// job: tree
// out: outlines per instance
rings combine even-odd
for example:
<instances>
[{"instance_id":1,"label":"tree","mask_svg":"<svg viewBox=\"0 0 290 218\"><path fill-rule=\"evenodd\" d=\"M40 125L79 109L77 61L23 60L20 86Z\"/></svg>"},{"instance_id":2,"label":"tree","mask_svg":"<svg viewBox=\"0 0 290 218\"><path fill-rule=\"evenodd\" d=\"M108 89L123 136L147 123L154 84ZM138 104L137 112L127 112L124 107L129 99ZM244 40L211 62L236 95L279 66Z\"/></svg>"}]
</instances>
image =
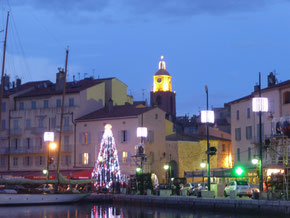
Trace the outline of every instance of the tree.
<instances>
[{"instance_id":1,"label":"tree","mask_svg":"<svg viewBox=\"0 0 290 218\"><path fill-rule=\"evenodd\" d=\"M121 177L120 176L120 170L118 158L118 153L117 151L115 142L112 131L112 127L110 124L106 124L108 125L105 125L105 130L101 141L99 155L98 153L98 158L96 162L95 167L92 173L92 178L96 180L97 181L93 184L98 188L108 188L112 186L113 182L113 181L118 182L120 182Z\"/></svg>"}]
</instances>

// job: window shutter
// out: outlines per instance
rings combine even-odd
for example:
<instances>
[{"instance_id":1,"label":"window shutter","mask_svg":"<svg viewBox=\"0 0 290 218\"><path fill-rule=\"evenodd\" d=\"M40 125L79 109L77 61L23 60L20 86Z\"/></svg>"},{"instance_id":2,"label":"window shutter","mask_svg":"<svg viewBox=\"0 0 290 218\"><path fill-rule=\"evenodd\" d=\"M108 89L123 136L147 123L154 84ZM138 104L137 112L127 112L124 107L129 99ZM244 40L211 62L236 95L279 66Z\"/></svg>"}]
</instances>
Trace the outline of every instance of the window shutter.
<instances>
[{"instance_id":1,"label":"window shutter","mask_svg":"<svg viewBox=\"0 0 290 218\"><path fill-rule=\"evenodd\" d=\"M79 164L82 165L82 153L80 153L79 156Z\"/></svg>"},{"instance_id":2,"label":"window shutter","mask_svg":"<svg viewBox=\"0 0 290 218\"><path fill-rule=\"evenodd\" d=\"M26 166L26 160L25 162L26 157L24 155L23 160L23 166Z\"/></svg>"},{"instance_id":3,"label":"window shutter","mask_svg":"<svg viewBox=\"0 0 290 218\"><path fill-rule=\"evenodd\" d=\"M127 142L131 141L130 140L130 131L128 130L126 131L127 137L126 135L127 139Z\"/></svg>"},{"instance_id":4,"label":"window shutter","mask_svg":"<svg viewBox=\"0 0 290 218\"><path fill-rule=\"evenodd\" d=\"M68 164L70 167L71 163L71 155L69 155L68 158Z\"/></svg>"},{"instance_id":5,"label":"window shutter","mask_svg":"<svg viewBox=\"0 0 290 218\"><path fill-rule=\"evenodd\" d=\"M23 148L25 152L27 149L26 138L24 138L23 141ZM20 141L20 140L19 139L19 141Z\"/></svg>"},{"instance_id":6,"label":"window shutter","mask_svg":"<svg viewBox=\"0 0 290 218\"><path fill-rule=\"evenodd\" d=\"M88 132L88 144L91 144L91 134L92 133Z\"/></svg>"},{"instance_id":7,"label":"window shutter","mask_svg":"<svg viewBox=\"0 0 290 218\"><path fill-rule=\"evenodd\" d=\"M128 150L127 162L131 162L130 157L131 159L130 153Z\"/></svg>"},{"instance_id":8,"label":"window shutter","mask_svg":"<svg viewBox=\"0 0 290 218\"><path fill-rule=\"evenodd\" d=\"M83 136L82 131L79 136L79 143L82 144L83 144Z\"/></svg>"},{"instance_id":9,"label":"window shutter","mask_svg":"<svg viewBox=\"0 0 290 218\"><path fill-rule=\"evenodd\" d=\"M66 156L62 156L61 159L61 165L65 166L63 165L65 165L65 160Z\"/></svg>"},{"instance_id":10,"label":"window shutter","mask_svg":"<svg viewBox=\"0 0 290 218\"><path fill-rule=\"evenodd\" d=\"M118 131L118 142L122 142L122 135L121 137L122 131Z\"/></svg>"},{"instance_id":11,"label":"window shutter","mask_svg":"<svg viewBox=\"0 0 290 218\"><path fill-rule=\"evenodd\" d=\"M88 160L89 158L88 163L89 165L93 163L93 160L91 159L92 157L91 153L88 154Z\"/></svg>"}]
</instances>

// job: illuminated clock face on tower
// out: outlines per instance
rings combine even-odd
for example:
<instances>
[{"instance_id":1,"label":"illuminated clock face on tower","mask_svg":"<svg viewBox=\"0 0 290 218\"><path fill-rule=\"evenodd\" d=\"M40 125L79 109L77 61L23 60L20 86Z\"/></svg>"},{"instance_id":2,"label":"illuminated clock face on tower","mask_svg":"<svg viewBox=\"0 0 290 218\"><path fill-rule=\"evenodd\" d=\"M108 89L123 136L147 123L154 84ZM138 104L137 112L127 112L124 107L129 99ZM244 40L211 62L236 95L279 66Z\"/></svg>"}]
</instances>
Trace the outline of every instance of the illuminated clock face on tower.
<instances>
[{"instance_id":1,"label":"illuminated clock face on tower","mask_svg":"<svg viewBox=\"0 0 290 218\"><path fill-rule=\"evenodd\" d=\"M158 78L157 81L159 83L163 80L160 78Z\"/></svg>"}]
</instances>

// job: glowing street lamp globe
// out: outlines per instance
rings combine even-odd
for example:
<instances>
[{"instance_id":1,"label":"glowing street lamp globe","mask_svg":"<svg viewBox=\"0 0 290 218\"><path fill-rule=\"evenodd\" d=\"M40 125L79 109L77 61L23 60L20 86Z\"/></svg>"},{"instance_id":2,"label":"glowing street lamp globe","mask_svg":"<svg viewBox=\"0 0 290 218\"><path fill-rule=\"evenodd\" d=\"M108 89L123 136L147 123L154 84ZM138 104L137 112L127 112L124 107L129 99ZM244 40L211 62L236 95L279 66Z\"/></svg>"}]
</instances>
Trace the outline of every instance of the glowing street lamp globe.
<instances>
[{"instance_id":1,"label":"glowing street lamp globe","mask_svg":"<svg viewBox=\"0 0 290 218\"><path fill-rule=\"evenodd\" d=\"M169 169L169 165L167 163L165 166L164 164L164 169L167 170Z\"/></svg>"},{"instance_id":2,"label":"glowing street lamp globe","mask_svg":"<svg viewBox=\"0 0 290 218\"><path fill-rule=\"evenodd\" d=\"M257 163L258 165L258 160L259 159L256 158L252 159L252 164L256 165Z\"/></svg>"},{"instance_id":3,"label":"glowing street lamp globe","mask_svg":"<svg viewBox=\"0 0 290 218\"><path fill-rule=\"evenodd\" d=\"M201 168L205 168L206 167L206 163L202 162L200 165Z\"/></svg>"}]
</instances>

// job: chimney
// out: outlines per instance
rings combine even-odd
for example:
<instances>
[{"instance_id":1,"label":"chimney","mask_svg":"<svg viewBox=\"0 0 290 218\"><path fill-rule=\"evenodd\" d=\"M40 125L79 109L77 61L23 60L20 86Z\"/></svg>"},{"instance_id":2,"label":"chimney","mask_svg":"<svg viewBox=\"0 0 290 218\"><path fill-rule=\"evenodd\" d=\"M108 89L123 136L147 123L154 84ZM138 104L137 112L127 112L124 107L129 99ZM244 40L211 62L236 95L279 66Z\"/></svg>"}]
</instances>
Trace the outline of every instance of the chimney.
<instances>
[{"instance_id":1,"label":"chimney","mask_svg":"<svg viewBox=\"0 0 290 218\"><path fill-rule=\"evenodd\" d=\"M108 112L113 112L113 100L110 98L108 102L107 107Z\"/></svg>"},{"instance_id":2,"label":"chimney","mask_svg":"<svg viewBox=\"0 0 290 218\"><path fill-rule=\"evenodd\" d=\"M62 68L58 68L59 71L56 75L56 90L59 91L63 90L64 85L65 75L64 70Z\"/></svg>"},{"instance_id":3,"label":"chimney","mask_svg":"<svg viewBox=\"0 0 290 218\"><path fill-rule=\"evenodd\" d=\"M258 92L259 90L259 85L256 84L254 87L254 92Z\"/></svg>"},{"instance_id":4,"label":"chimney","mask_svg":"<svg viewBox=\"0 0 290 218\"><path fill-rule=\"evenodd\" d=\"M18 89L21 85L21 79L17 78L16 81L16 86Z\"/></svg>"},{"instance_id":5,"label":"chimney","mask_svg":"<svg viewBox=\"0 0 290 218\"><path fill-rule=\"evenodd\" d=\"M3 79L4 81L4 90L9 90L10 86L10 77L6 74L5 74Z\"/></svg>"},{"instance_id":6,"label":"chimney","mask_svg":"<svg viewBox=\"0 0 290 218\"><path fill-rule=\"evenodd\" d=\"M268 82L268 87L273 87L277 82L277 80L274 74L273 73L272 71L268 76L267 78Z\"/></svg>"},{"instance_id":7,"label":"chimney","mask_svg":"<svg viewBox=\"0 0 290 218\"><path fill-rule=\"evenodd\" d=\"M12 88L15 88L15 81L13 81L12 84Z\"/></svg>"}]
</instances>

